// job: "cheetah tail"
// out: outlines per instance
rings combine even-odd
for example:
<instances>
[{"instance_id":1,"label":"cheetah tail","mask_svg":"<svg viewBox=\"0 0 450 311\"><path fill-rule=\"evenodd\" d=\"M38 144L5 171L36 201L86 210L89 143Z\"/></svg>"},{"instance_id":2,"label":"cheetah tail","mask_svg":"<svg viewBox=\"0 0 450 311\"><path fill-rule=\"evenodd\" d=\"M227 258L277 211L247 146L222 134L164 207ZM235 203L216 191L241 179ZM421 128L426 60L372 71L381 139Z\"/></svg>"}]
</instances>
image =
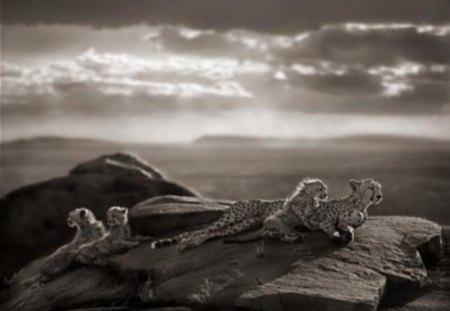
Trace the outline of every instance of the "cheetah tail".
<instances>
[{"instance_id":1,"label":"cheetah tail","mask_svg":"<svg viewBox=\"0 0 450 311\"><path fill-rule=\"evenodd\" d=\"M151 247L152 249L159 248L161 247L170 245L175 244L181 241L184 238L180 235L172 238L162 239L156 240L151 243Z\"/></svg>"}]
</instances>

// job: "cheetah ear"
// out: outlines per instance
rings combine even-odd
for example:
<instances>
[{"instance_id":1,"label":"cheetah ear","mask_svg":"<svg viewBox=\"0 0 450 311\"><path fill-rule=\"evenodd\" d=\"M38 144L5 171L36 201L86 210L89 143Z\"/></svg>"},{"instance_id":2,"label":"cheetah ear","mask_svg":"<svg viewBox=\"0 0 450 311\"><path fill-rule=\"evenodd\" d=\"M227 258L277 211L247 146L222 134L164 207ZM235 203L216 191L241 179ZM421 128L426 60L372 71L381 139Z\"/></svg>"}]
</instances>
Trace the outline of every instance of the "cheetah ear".
<instances>
[{"instance_id":1,"label":"cheetah ear","mask_svg":"<svg viewBox=\"0 0 450 311\"><path fill-rule=\"evenodd\" d=\"M361 183L359 181L352 179L349 182L349 184L351 188L353 191L357 191L358 187Z\"/></svg>"},{"instance_id":2,"label":"cheetah ear","mask_svg":"<svg viewBox=\"0 0 450 311\"><path fill-rule=\"evenodd\" d=\"M85 209L81 209L80 213L79 214L82 219L86 214L86 210Z\"/></svg>"}]
</instances>

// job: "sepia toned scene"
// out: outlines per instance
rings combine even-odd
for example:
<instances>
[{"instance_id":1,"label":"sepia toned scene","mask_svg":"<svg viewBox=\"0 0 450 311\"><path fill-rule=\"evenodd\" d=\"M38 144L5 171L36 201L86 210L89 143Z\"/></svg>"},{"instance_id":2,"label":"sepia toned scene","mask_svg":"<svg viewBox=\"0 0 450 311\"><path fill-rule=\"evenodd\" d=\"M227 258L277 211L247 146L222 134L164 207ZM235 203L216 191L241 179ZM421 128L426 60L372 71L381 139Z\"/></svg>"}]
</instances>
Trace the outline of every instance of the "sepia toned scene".
<instances>
[{"instance_id":1,"label":"sepia toned scene","mask_svg":"<svg viewBox=\"0 0 450 311\"><path fill-rule=\"evenodd\" d=\"M450 3L445 0L181 0L41 0L1 0L0 273L0 310L152 310L181 311L214 310L340 310L441 311L450 309Z\"/></svg>"}]
</instances>

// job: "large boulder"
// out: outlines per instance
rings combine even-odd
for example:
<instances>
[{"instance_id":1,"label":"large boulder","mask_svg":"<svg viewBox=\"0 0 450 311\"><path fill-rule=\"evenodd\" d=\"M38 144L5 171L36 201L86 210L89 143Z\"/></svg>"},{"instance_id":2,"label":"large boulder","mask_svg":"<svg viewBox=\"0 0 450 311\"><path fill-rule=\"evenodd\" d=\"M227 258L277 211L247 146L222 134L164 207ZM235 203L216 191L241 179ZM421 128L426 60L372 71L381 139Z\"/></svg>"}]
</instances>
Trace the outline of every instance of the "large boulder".
<instances>
[{"instance_id":1,"label":"large boulder","mask_svg":"<svg viewBox=\"0 0 450 311\"><path fill-rule=\"evenodd\" d=\"M165 179L162 173L157 169L151 166L143 160L138 158L137 156L125 153L116 153L114 154L101 156L95 159L78 165L69 171L69 175L90 174L105 174L109 175L113 174L117 174L130 176L147 177L154 180L163 180Z\"/></svg>"},{"instance_id":2,"label":"large boulder","mask_svg":"<svg viewBox=\"0 0 450 311\"><path fill-rule=\"evenodd\" d=\"M47 254L70 239L74 233L73 229L69 228L66 223L67 214L73 209L82 206L92 209L96 216L103 219L106 211L110 206L117 205L130 207L143 200L157 196L166 195L197 196L195 192L177 183L165 179L161 173L147 163L131 155L118 153L101 157L79 165L70 171L70 175L24 187L10 193L0 200L0 253L1 258L0 271L0 277L8 277L31 260Z\"/></svg>"},{"instance_id":3,"label":"large boulder","mask_svg":"<svg viewBox=\"0 0 450 311\"><path fill-rule=\"evenodd\" d=\"M375 310L379 307L393 307L401 305L421 294L427 277L427 266L437 261L442 255L440 226L427 220L411 217L381 217L370 217L366 224L357 230L355 241L346 246L335 246L322 233L311 233L304 243L288 244L276 240L266 241L263 257L256 252L257 242L245 244L223 244L221 240L211 241L197 248L179 254L174 245L153 250L147 242L127 253L110 258L110 268L76 267L56 280L42 287L16 287L6 305L13 310L40 310L73 308L87 306L82 294L75 298L79 290L72 288L74 284L89 284L89 302L103 305L112 303L125 305L131 301L145 305L195 305L201 307L221 309L288 310ZM162 198L154 204L158 213L147 213L149 223L160 214L164 214L163 204L171 203L167 207L168 215L175 210L174 198ZM191 206L186 216L192 218L216 211L219 204L215 202L210 203L202 201L195 212ZM33 264L21 271L16 280L17 284L35 273L37 264ZM131 214L139 215L136 206ZM185 199L176 198L183 206ZM212 210L207 212L209 203ZM109 297L114 293L114 301ZM147 201L147 210L151 209Z\"/></svg>"}]
</instances>

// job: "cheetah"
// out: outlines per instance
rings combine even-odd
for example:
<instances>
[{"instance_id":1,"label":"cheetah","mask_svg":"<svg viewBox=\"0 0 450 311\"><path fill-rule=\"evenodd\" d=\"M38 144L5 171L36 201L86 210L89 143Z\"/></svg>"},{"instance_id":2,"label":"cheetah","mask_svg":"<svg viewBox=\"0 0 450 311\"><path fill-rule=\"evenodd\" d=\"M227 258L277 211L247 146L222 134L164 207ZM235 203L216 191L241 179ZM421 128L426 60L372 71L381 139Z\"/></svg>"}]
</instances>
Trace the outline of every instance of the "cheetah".
<instances>
[{"instance_id":1,"label":"cheetah","mask_svg":"<svg viewBox=\"0 0 450 311\"><path fill-rule=\"evenodd\" d=\"M102 222L96 219L96 218L92 211L86 208L77 208L69 213L67 221L69 227L76 227L77 231L73 239L68 243L59 248L53 253L46 258L39 268L39 274L24 281L21 285L28 285L35 282L45 283L53 279L57 275L66 270L71 264L75 255L75 251L85 244L102 238L106 232L105 228Z\"/></svg>"},{"instance_id":2,"label":"cheetah","mask_svg":"<svg viewBox=\"0 0 450 311\"><path fill-rule=\"evenodd\" d=\"M336 242L346 244L352 242L354 238L354 231L364 223L368 217L368 208L372 205L377 205L381 203L383 197L381 184L373 179L368 178L360 180L350 180L349 184L352 192L346 197L323 202L320 202L319 207L312 212L307 219L307 227L311 230L321 230L331 239Z\"/></svg>"},{"instance_id":3,"label":"cheetah","mask_svg":"<svg viewBox=\"0 0 450 311\"><path fill-rule=\"evenodd\" d=\"M308 218L319 206L319 203L327 198L327 186L319 179L304 178L298 185L296 189L290 197L285 202L282 208L265 219L263 224L263 228L250 237L224 240L227 243L243 243L266 238L276 238L289 243L302 240L303 234L298 229L302 229L311 230Z\"/></svg>"},{"instance_id":4,"label":"cheetah","mask_svg":"<svg viewBox=\"0 0 450 311\"><path fill-rule=\"evenodd\" d=\"M282 209L285 203L286 199L280 199L271 201L263 200L259 200L239 201L233 204L219 219L203 229L191 232L184 233L170 239L159 240L152 243L152 247L156 248L163 245L172 244L179 242L178 250L181 252L189 248L196 247L213 238L224 237L234 235L249 230L255 229L262 226L265 219L271 215Z\"/></svg>"},{"instance_id":5,"label":"cheetah","mask_svg":"<svg viewBox=\"0 0 450 311\"><path fill-rule=\"evenodd\" d=\"M100 239L84 245L80 247L75 257L76 262L84 264L107 265L106 257L126 251L139 245L141 242L149 240L149 237L132 237L130 227L128 221L128 209L124 207L114 206L107 211L107 216L108 232Z\"/></svg>"}]
</instances>

